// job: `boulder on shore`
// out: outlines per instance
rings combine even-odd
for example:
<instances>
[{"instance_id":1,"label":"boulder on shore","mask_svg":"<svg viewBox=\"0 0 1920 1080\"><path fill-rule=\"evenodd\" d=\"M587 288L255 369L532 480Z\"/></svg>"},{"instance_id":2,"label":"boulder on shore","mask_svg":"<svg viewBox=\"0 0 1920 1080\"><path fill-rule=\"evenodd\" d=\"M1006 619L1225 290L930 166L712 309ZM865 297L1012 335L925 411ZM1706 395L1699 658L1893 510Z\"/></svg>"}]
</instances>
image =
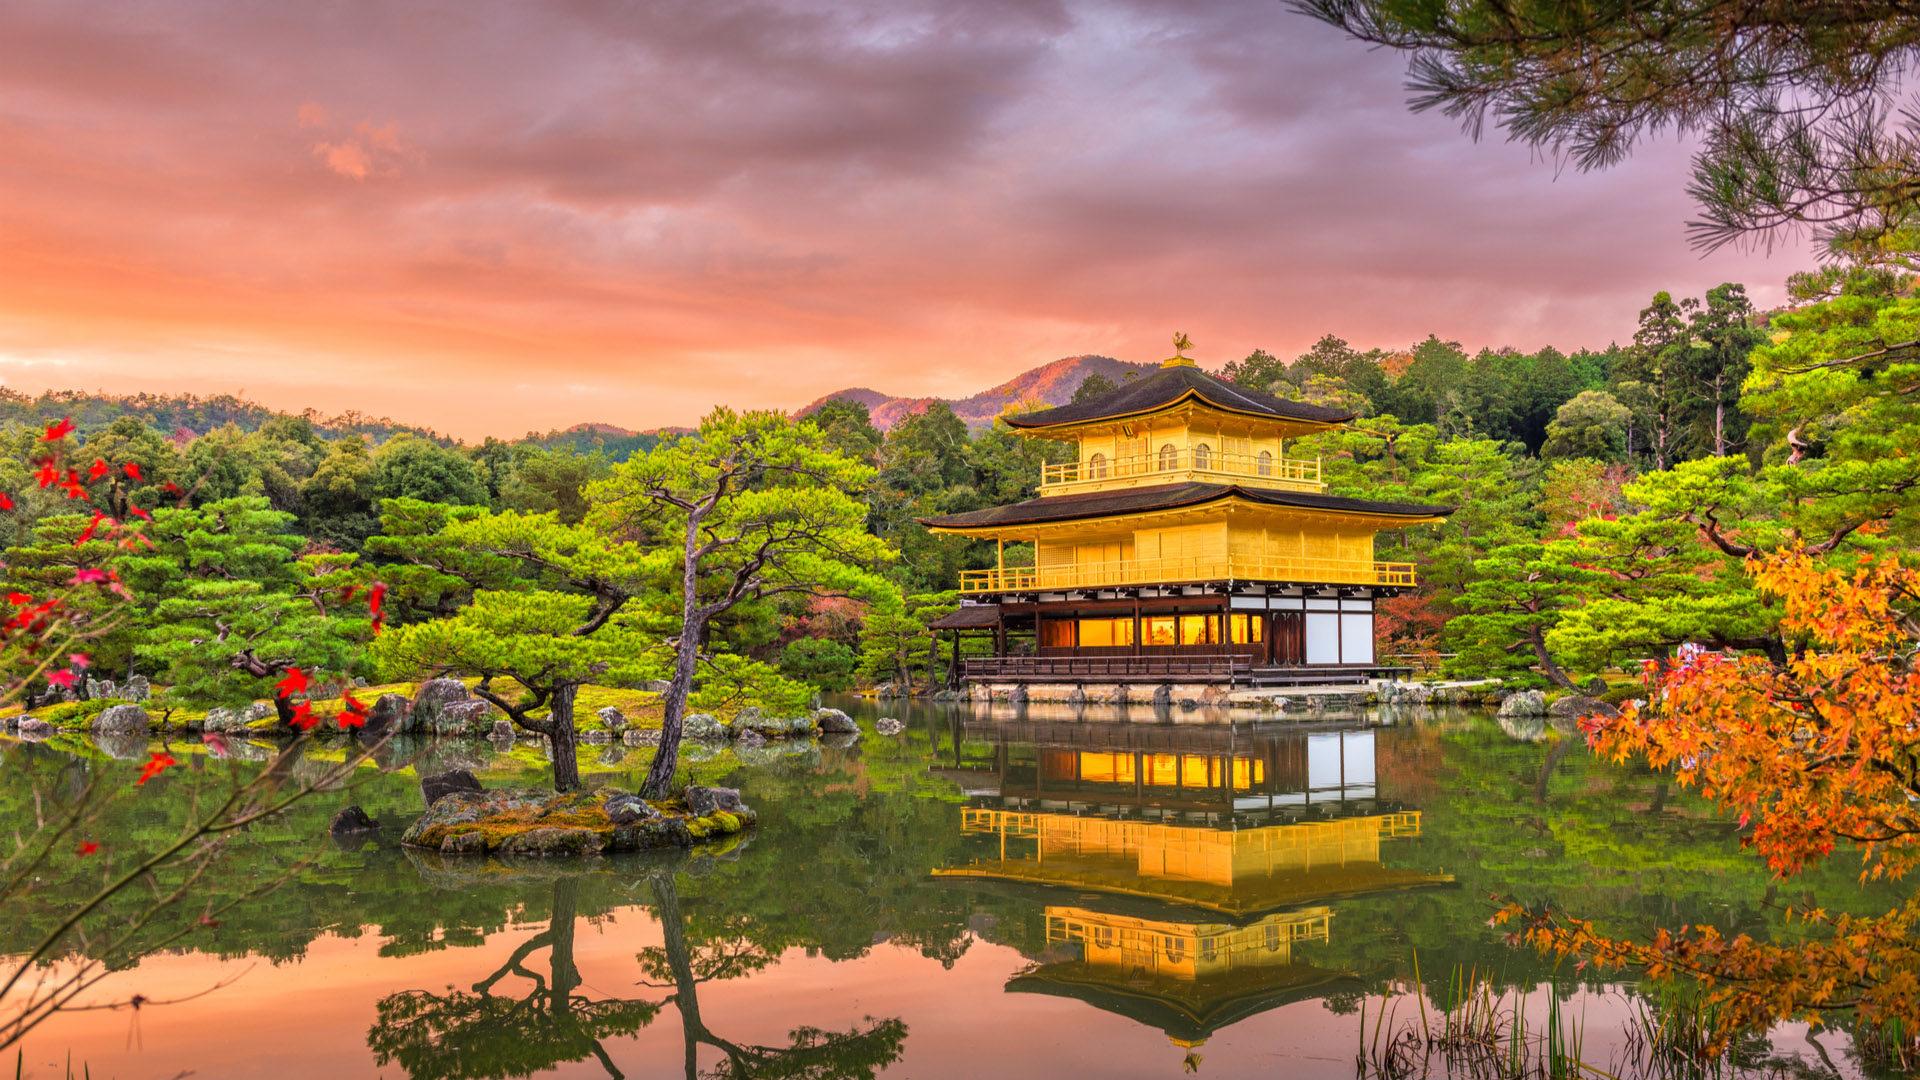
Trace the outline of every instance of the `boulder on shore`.
<instances>
[{"instance_id":1,"label":"boulder on shore","mask_svg":"<svg viewBox=\"0 0 1920 1080\"><path fill-rule=\"evenodd\" d=\"M682 738L704 741L718 741L726 739L728 735L727 729L713 715L706 713L695 713L685 715L682 720Z\"/></svg>"},{"instance_id":2,"label":"boulder on shore","mask_svg":"<svg viewBox=\"0 0 1920 1080\"><path fill-rule=\"evenodd\" d=\"M878 734L885 736L896 736L905 731L905 724L897 718L887 717L882 717L875 722L875 729Z\"/></svg>"},{"instance_id":3,"label":"boulder on shore","mask_svg":"<svg viewBox=\"0 0 1920 1080\"><path fill-rule=\"evenodd\" d=\"M143 707L133 704L123 704L110 707L95 716L90 726L91 731L98 734L146 734L150 727L150 719Z\"/></svg>"},{"instance_id":4,"label":"boulder on shore","mask_svg":"<svg viewBox=\"0 0 1920 1080\"><path fill-rule=\"evenodd\" d=\"M604 729L611 734L619 734L627 725L627 721L620 709L613 706L607 706L598 710L596 714Z\"/></svg>"},{"instance_id":5,"label":"boulder on shore","mask_svg":"<svg viewBox=\"0 0 1920 1080\"><path fill-rule=\"evenodd\" d=\"M17 732L21 739L28 741L41 741L53 736L56 732L54 725L45 720L30 716L20 718L17 728Z\"/></svg>"},{"instance_id":6,"label":"boulder on shore","mask_svg":"<svg viewBox=\"0 0 1920 1080\"><path fill-rule=\"evenodd\" d=\"M437 774L423 776L420 781L424 802L430 807L445 796L458 792L479 792L483 790L477 778L468 770L456 768Z\"/></svg>"},{"instance_id":7,"label":"boulder on shore","mask_svg":"<svg viewBox=\"0 0 1920 1080\"><path fill-rule=\"evenodd\" d=\"M427 731L439 731L443 712L448 706L474 700L471 692L462 681L452 678L435 678L420 684L411 703L411 713L414 723L419 729Z\"/></svg>"},{"instance_id":8,"label":"boulder on shore","mask_svg":"<svg viewBox=\"0 0 1920 1080\"><path fill-rule=\"evenodd\" d=\"M492 705L483 699L470 698L465 700L447 702L438 709L432 729L436 734L484 734L489 730Z\"/></svg>"},{"instance_id":9,"label":"boulder on shore","mask_svg":"<svg viewBox=\"0 0 1920 1080\"><path fill-rule=\"evenodd\" d=\"M1544 692L1537 690L1522 690L1509 695L1502 699L1497 716L1505 718L1532 717L1543 717L1547 715L1547 704Z\"/></svg>"},{"instance_id":10,"label":"boulder on shore","mask_svg":"<svg viewBox=\"0 0 1920 1080\"><path fill-rule=\"evenodd\" d=\"M368 713L364 729L368 735L383 736L389 734L403 734L417 730L411 712L411 704L407 698L397 694L387 693L379 696Z\"/></svg>"},{"instance_id":11,"label":"boulder on shore","mask_svg":"<svg viewBox=\"0 0 1920 1080\"><path fill-rule=\"evenodd\" d=\"M434 802L401 838L404 845L434 849L444 854L560 857L690 846L699 841L738 833L753 825L757 816L729 789L690 789L688 793L717 792L694 799L654 803L623 791L586 791L559 793L505 789L452 792ZM708 807L705 812L695 812L695 804Z\"/></svg>"},{"instance_id":12,"label":"boulder on shore","mask_svg":"<svg viewBox=\"0 0 1920 1080\"><path fill-rule=\"evenodd\" d=\"M1553 702L1546 714L1555 719L1565 719L1578 720L1593 716L1608 718L1617 716L1619 712L1617 707L1603 700L1590 696L1574 694L1563 697Z\"/></svg>"}]
</instances>

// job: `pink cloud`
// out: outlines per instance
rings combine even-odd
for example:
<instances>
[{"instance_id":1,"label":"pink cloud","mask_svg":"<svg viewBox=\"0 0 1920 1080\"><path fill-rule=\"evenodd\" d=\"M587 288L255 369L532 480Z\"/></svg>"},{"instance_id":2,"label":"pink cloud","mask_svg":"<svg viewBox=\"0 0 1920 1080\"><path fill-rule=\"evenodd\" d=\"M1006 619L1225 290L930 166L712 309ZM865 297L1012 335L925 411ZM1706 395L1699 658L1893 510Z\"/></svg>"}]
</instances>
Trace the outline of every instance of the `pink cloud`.
<instances>
[{"instance_id":1,"label":"pink cloud","mask_svg":"<svg viewBox=\"0 0 1920 1080\"><path fill-rule=\"evenodd\" d=\"M1360 346L1403 347L1431 331L1470 345L1598 347L1631 336L1636 313L1656 288L1695 295L1724 280L1745 281L1764 305L1805 252L1699 254L1686 246L1685 147L1658 143L1606 174L1562 173L1497 140L1475 144L1443 117L1407 112L1402 58L1364 48L1270 0L946 3L941 0L765 0L753 4L539 5L473 0L473 17L452 22L410 5L370 5L348 21L317 7L196 1L118 8L27 0L0 6L0 39L31 44L0 70L0 280L0 354L68 360L31 371L86 386L213 392L243 388L278 404L393 412L469 436L600 419L637 427L686 422L714 402L789 407L850 384L913 395L971 392L1054 357L1089 352L1157 360L1172 327L1189 329L1213 365L1258 346L1290 354L1332 331ZM532 364L594 394L513 390Z\"/></svg>"},{"instance_id":2,"label":"pink cloud","mask_svg":"<svg viewBox=\"0 0 1920 1080\"><path fill-rule=\"evenodd\" d=\"M372 162L367 151L360 144L353 142L332 143L322 142L314 145L313 150L327 168L338 175L356 180L365 180L372 172Z\"/></svg>"}]
</instances>

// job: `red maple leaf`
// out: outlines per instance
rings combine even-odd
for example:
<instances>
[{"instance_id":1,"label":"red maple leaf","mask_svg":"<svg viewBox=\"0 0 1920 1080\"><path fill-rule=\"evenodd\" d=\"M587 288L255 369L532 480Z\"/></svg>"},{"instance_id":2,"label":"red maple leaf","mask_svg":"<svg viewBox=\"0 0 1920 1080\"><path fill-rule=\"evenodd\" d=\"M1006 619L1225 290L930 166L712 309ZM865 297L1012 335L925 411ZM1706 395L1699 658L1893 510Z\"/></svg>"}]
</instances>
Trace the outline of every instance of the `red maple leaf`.
<instances>
[{"instance_id":1,"label":"red maple leaf","mask_svg":"<svg viewBox=\"0 0 1920 1080\"><path fill-rule=\"evenodd\" d=\"M68 669L50 672L47 677L49 684L69 688L74 687L76 680L76 674Z\"/></svg>"},{"instance_id":2,"label":"red maple leaf","mask_svg":"<svg viewBox=\"0 0 1920 1080\"><path fill-rule=\"evenodd\" d=\"M59 480L59 472L53 459L45 459L39 463L39 468L35 475L39 485L43 489L51 487Z\"/></svg>"},{"instance_id":3,"label":"red maple leaf","mask_svg":"<svg viewBox=\"0 0 1920 1080\"><path fill-rule=\"evenodd\" d=\"M74 546L78 547L93 539L98 529L104 524L112 525L111 521L103 512L95 511L92 519L74 542Z\"/></svg>"},{"instance_id":4,"label":"red maple leaf","mask_svg":"<svg viewBox=\"0 0 1920 1080\"><path fill-rule=\"evenodd\" d=\"M125 475L130 479L137 482L143 482L144 478L141 467L138 463L132 462L128 462L123 464L122 468Z\"/></svg>"},{"instance_id":5,"label":"red maple leaf","mask_svg":"<svg viewBox=\"0 0 1920 1080\"><path fill-rule=\"evenodd\" d=\"M289 722L293 726L302 731L310 730L317 724L318 719L312 715L312 708L311 703L303 700L294 704Z\"/></svg>"},{"instance_id":6,"label":"red maple leaf","mask_svg":"<svg viewBox=\"0 0 1920 1080\"><path fill-rule=\"evenodd\" d=\"M66 476L61 482L61 487L69 499L79 499L87 497L87 493L76 472L69 471Z\"/></svg>"},{"instance_id":7,"label":"red maple leaf","mask_svg":"<svg viewBox=\"0 0 1920 1080\"><path fill-rule=\"evenodd\" d=\"M10 494L4 492L0 492L0 510L11 510L15 508L15 504Z\"/></svg>"},{"instance_id":8,"label":"red maple leaf","mask_svg":"<svg viewBox=\"0 0 1920 1080\"><path fill-rule=\"evenodd\" d=\"M129 504L129 512L134 516L143 520L152 521L152 516L148 511L136 505Z\"/></svg>"},{"instance_id":9,"label":"red maple leaf","mask_svg":"<svg viewBox=\"0 0 1920 1080\"><path fill-rule=\"evenodd\" d=\"M75 430L70 418L64 418L57 422L48 425L40 441L49 442L54 442L65 438Z\"/></svg>"},{"instance_id":10,"label":"red maple leaf","mask_svg":"<svg viewBox=\"0 0 1920 1080\"><path fill-rule=\"evenodd\" d=\"M98 851L100 846L97 842L90 840L86 840L79 843L77 849L77 854L83 857L93 855Z\"/></svg>"},{"instance_id":11,"label":"red maple leaf","mask_svg":"<svg viewBox=\"0 0 1920 1080\"><path fill-rule=\"evenodd\" d=\"M70 653L69 659L72 666L79 669L85 669L90 667L91 659L89 654L82 652Z\"/></svg>"},{"instance_id":12,"label":"red maple leaf","mask_svg":"<svg viewBox=\"0 0 1920 1080\"><path fill-rule=\"evenodd\" d=\"M284 677L275 684L277 697L288 697L296 693L305 691L310 685L310 680L303 670L297 666L288 668Z\"/></svg>"},{"instance_id":13,"label":"red maple leaf","mask_svg":"<svg viewBox=\"0 0 1920 1080\"><path fill-rule=\"evenodd\" d=\"M171 754L165 752L154 752L143 768L135 783L140 786L179 763Z\"/></svg>"},{"instance_id":14,"label":"red maple leaf","mask_svg":"<svg viewBox=\"0 0 1920 1080\"><path fill-rule=\"evenodd\" d=\"M373 634L377 635L381 632L383 623L382 607L387 588L386 583L375 581L369 587L368 594L368 605L371 618Z\"/></svg>"},{"instance_id":15,"label":"red maple leaf","mask_svg":"<svg viewBox=\"0 0 1920 1080\"><path fill-rule=\"evenodd\" d=\"M16 591L7 593L7 602L15 606L23 606L32 602L32 595Z\"/></svg>"},{"instance_id":16,"label":"red maple leaf","mask_svg":"<svg viewBox=\"0 0 1920 1080\"><path fill-rule=\"evenodd\" d=\"M110 576L108 571L98 568L83 568L76 571L69 584L105 583L109 581Z\"/></svg>"},{"instance_id":17,"label":"red maple leaf","mask_svg":"<svg viewBox=\"0 0 1920 1080\"><path fill-rule=\"evenodd\" d=\"M96 458L90 467L88 473L88 481L97 480L105 476L109 471L109 467L104 459Z\"/></svg>"},{"instance_id":18,"label":"red maple leaf","mask_svg":"<svg viewBox=\"0 0 1920 1080\"><path fill-rule=\"evenodd\" d=\"M364 727L367 720L368 707L349 691L344 691L342 696L346 708L337 716L337 724L342 729Z\"/></svg>"}]
</instances>

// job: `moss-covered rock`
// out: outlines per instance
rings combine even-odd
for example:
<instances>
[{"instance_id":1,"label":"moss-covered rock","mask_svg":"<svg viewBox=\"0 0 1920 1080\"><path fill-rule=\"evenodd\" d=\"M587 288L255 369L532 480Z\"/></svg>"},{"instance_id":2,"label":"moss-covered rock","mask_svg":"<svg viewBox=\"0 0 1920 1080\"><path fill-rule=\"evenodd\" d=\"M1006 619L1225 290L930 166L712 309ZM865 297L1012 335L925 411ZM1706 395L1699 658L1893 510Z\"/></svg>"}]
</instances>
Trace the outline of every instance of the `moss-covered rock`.
<instances>
[{"instance_id":1,"label":"moss-covered rock","mask_svg":"<svg viewBox=\"0 0 1920 1080\"><path fill-rule=\"evenodd\" d=\"M440 796L401 838L404 845L463 855L573 856L691 846L696 842L735 835L751 827L756 819L752 810L736 803L723 809L701 799L708 813L695 815L681 799L647 803L657 816L634 822L633 796L608 789L567 793L500 789L485 791L458 791ZM623 822L618 824L607 811L611 802Z\"/></svg>"}]
</instances>

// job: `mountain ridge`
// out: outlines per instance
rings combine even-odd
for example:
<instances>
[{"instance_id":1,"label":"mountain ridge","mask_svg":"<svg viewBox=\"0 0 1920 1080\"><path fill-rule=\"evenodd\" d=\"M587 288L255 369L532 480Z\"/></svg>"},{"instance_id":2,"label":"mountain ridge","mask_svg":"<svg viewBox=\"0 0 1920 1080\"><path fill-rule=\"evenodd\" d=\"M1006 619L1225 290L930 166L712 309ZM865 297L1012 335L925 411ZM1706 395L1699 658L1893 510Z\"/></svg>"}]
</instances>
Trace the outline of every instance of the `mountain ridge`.
<instances>
[{"instance_id":1,"label":"mountain ridge","mask_svg":"<svg viewBox=\"0 0 1920 1080\"><path fill-rule=\"evenodd\" d=\"M971 429L989 426L1008 406L1026 403L1050 407L1068 403L1083 382L1092 375L1101 374L1115 383L1153 370L1155 365L1128 362L1096 354L1085 354L1063 358L1032 368L1006 381L965 398L913 397L892 396L866 387L851 387L822 396L795 413L804 418L832 400L853 400L867 406L873 424L884 431L936 401L945 402Z\"/></svg>"}]
</instances>

